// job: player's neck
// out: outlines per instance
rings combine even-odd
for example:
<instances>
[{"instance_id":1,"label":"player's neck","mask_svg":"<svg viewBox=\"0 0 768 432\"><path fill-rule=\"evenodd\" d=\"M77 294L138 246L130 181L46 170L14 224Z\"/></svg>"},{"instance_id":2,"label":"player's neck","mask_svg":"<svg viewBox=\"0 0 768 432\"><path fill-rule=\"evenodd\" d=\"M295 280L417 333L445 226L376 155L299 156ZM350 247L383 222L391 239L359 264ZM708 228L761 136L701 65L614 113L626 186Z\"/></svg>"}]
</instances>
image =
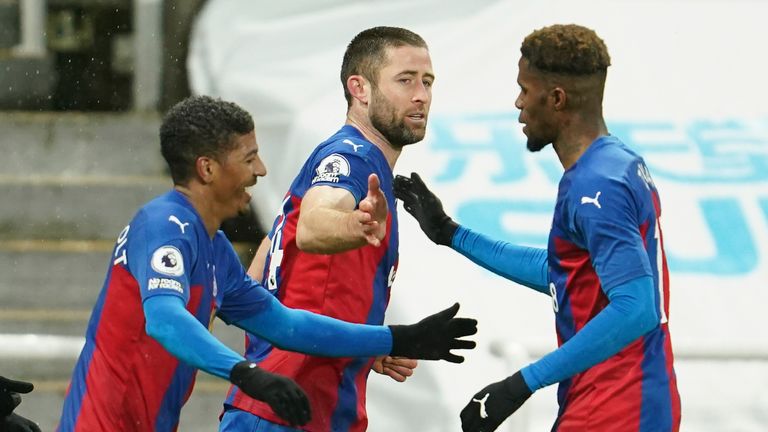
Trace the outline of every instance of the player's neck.
<instances>
[{"instance_id":1,"label":"player's neck","mask_svg":"<svg viewBox=\"0 0 768 432\"><path fill-rule=\"evenodd\" d=\"M184 186L175 185L174 189L186 197L201 218L203 223L210 238L213 238L224 220L217 216L216 207L206 195L205 190L194 186L194 184Z\"/></svg>"},{"instance_id":2,"label":"player's neck","mask_svg":"<svg viewBox=\"0 0 768 432\"><path fill-rule=\"evenodd\" d=\"M575 118L569 123L567 127L563 128L553 144L556 153L564 169L567 170L573 165L596 139L602 136L608 135L608 131L602 116L598 118L594 118L588 121L579 118Z\"/></svg>"},{"instance_id":3,"label":"player's neck","mask_svg":"<svg viewBox=\"0 0 768 432\"><path fill-rule=\"evenodd\" d=\"M402 151L402 148L395 148L370 122L367 118L356 114L350 111L347 116L346 125L350 125L354 127L369 141L378 147L384 155L389 165L390 169L394 170L394 166Z\"/></svg>"}]
</instances>

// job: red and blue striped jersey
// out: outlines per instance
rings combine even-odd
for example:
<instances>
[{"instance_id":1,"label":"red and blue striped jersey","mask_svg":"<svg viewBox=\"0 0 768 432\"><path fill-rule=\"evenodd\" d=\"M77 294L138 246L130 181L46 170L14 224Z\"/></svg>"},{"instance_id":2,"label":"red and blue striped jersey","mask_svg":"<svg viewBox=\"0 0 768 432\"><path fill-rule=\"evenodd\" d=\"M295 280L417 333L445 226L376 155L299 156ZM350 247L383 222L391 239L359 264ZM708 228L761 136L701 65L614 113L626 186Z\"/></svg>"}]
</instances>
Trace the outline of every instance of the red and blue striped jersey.
<instances>
[{"instance_id":1,"label":"red and blue striped jersey","mask_svg":"<svg viewBox=\"0 0 768 432\"><path fill-rule=\"evenodd\" d=\"M661 208L658 192L643 160L614 136L606 136L594 141L576 163L565 172L561 180L548 244L550 289L553 295L558 342L561 346L578 332L608 304L607 291L638 277L652 276L655 284L655 303L660 319L658 326L606 360L560 383L558 391L559 413L553 431L678 431L680 422L680 402L676 381L668 322L669 312L669 277L663 246L663 237L660 224Z\"/></svg>"},{"instance_id":2,"label":"red and blue striped jersey","mask_svg":"<svg viewBox=\"0 0 768 432\"><path fill-rule=\"evenodd\" d=\"M264 280L267 287L285 306L307 310L353 323L382 324L398 262L398 228L395 198L392 187L393 174L383 153L351 126L344 126L341 130L317 147L302 167L285 197L281 212L275 220L269 235L271 246L265 262ZM365 431L367 424L365 401L366 381L374 358L326 358L285 351L272 346L252 335L247 336L246 357L259 363L266 370L292 378L307 392L311 403L312 421L301 429L314 432L345 431ZM389 207L386 235L380 247L367 246L337 254L328 255L307 253L299 250L296 244L296 229L303 195L313 186L324 185L347 189L359 201L367 195L367 178L372 173L377 173ZM258 415L274 423L285 424L267 405L250 398L233 386L224 404Z\"/></svg>"},{"instance_id":3,"label":"red and blue striped jersey","mask_svg":"<svg viewBox=\"0 0 768 432\"><path fill-rule=\"evenodd\" d=\"M88 324L84 347L77 361L64 404L58 431L174 431L177 427L181 408L191 394L197 370L178 360L146 333L143 301L151 296L162 295L178 296L185 302L187 310L205 327L209 329L215 312L227 321L236 321L254 314L256 302L270 295L265 289L257 289L264 295L251 297L251 304L244 304L240 296L253 289L255 282L248 278L231 244L220 230L211 240L201 219L186 197L173 190L145 204L120 234L114 247L105 281Z\"/></svg>"}]
</instances>

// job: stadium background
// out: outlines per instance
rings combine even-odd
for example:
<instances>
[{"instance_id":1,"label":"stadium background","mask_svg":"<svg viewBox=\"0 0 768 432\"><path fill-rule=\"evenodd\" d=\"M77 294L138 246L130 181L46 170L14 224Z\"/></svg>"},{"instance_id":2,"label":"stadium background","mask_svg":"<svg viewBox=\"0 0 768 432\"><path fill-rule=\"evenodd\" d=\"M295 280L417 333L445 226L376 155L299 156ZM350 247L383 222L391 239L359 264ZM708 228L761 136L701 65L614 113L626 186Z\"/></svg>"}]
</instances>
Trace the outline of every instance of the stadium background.
<instances>
[{"instance_id":1,"label":"stadium background","mask_svg":"<svg viewBox=\"0 0 768 432\"><path fill-rule=\"evenodd\" d=\"M606 89L605 114L611 130L645 156L662 196L664 233L672 276L671 327L686 431L762 431L768 429L768 348L765 337L768 266L768 112L764 82L768 69L764 53L768 2L739 0L605 1L386 1L301 0L285 2L218 0L179 2L152 0L5 0L0 3L0 147L5 159L0 176L0 374L34 381L38 386L18 410L41 423L44 430L52 430L90 309L99 290L113 240L139 204L170 186L156 147L160 112L191 91L238 101L254 115L258 139L270 174L254 189L253 220L270 222L291 179L311 148L342 125L345 107L337 74L345 45L359 30L376 25L399 25L420 33L428 41L437 78L427 139L405 151L395 172L420 171L458 221L493 236L533 245L544 245L560 169L552 151L526 154L514 104L519 43L530 30L554 23L575 22L592 27L605 39L613 60ZM401 209L401 259L388 316L389 322L411 321L458 300L463 314L480 318L479 346L462 366L422 362L415 376L403 385L375 375L369 380L370 431L459 431L458 412L473 392L555 347L550 299L488 274L452 252L431 244ZM213 430L226 384L201 373L198 386L182 416L181 431ZM547 431L556 413L553 386L537 393L502 430ZM227 226L246 260L251 239L259 234L242 219ZM239 349L242 335L219 322L214 333Z\"/></svg>"}]
</instances>

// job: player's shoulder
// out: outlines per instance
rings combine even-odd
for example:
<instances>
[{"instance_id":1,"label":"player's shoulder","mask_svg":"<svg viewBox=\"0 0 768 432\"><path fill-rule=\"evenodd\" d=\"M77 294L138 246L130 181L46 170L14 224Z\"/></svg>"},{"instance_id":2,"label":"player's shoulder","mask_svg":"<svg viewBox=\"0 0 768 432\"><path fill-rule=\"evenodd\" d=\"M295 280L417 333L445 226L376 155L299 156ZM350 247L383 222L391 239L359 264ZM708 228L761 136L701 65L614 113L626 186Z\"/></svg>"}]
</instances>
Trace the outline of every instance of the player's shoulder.
<instances>
[{"instance_id":1,"label":"player's shoulder","mask_svg":"<svg viewBox=\"0 0 768 432\"><path fill-rule=\"evenodd\" d=\"M590 160L593 170L601 170L607 172L620 172L625 171L642 160L641 156L638 154L617 137L613 136L606 136L599 139L592 145L596 147L593 157Z\"/></svg>"},{"instance_id":2,"label":"player's shoulder","mask_svg":"<svg viewBox=\"0 0 768 432\"><path fill-rule=\"evenodd\" d=\"M565 199L573 203L572 208L580 208L583 215L602 215L602 217L612 217L616 214L610 210L624 208L628 202L637 202L647 199L647 193L653 186L648 170L641 156L627 146L616 137L603 137L595 142L577 162L578 169L568 172L569 186Z\"/></svg>"},{"instance_id":3,"label":"player's shoulder","mask_svg":"<svg viewBox=\"0 0 768 432\"><path fill-rule=\"evenodd\" d=\"M373 144L364 138L357 130L350 126L345 126L338 132L318 146L305 167L311 170L311 184L337 184L343 178L365 179L372 172L382 172L382 167L386 165L386 160L380 150Z\"/></svg>"},{"instance_id":4,"label":"player's shoulder","mask_svg":"<svg viewBox=\"0 0 768 432\"><path fill-rule=\"evenodd\" d=\"M172 190L151 200L142 207L134 218L132 223L141 224L145 226L149 229L156 232L166 232L183 234L192 234L198 227L198 217L191 204L176 191Z\"/></svg>"},{"instance_id":5,"label":"player's shoulder","mask_svg":"<svg viewBox=\"0 0 768 432\"><path fill-rule=\"evenodd\" d=\"M347 158L361 158L366 159L370 157L375 145L363 137L363 135L352 126L347 125L343 127L318 147L318 156L324 157L333 154L337 154Z\"/></svg>"},{"instance_id":6,"label":"player's shoulder","mask_svg":"<svg viewBox=\"0 0 768 432\"><path fill-rule=\"evenodd\" d=\"M171 216L188 219L192 218L196 216L190 205L178 196L178 192L171 190L153 199L145 204L141 209L142 216L152 222L157 222L161 220L166 220Z\"/></svg>"},{"instance_id":7,"label":"player's shoulder","mask_svg":"<svg viewBox=\"0 0 768 432\"><path fill-rule=\"evenodd\" d=\"M619 139L613 136L604 136L593 142L577 162L574 172L571 179L574 184L581 184L592 185L606 182L625 183L632 173L636 173L639 167L644 165L643 159L634 151L627 146Z\"/></svg>"}]
</instances>

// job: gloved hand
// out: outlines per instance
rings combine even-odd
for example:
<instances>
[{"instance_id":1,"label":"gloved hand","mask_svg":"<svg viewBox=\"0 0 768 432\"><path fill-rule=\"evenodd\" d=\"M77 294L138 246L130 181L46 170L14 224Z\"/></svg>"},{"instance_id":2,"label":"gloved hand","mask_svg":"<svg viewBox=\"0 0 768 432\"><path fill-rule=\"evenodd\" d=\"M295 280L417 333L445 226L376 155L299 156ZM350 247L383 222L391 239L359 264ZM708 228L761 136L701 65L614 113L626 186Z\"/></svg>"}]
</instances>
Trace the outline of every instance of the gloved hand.
<instances>
[{"instance_id":1,"label":"gloved hand","mask_svg":"<svg viewBox=\"0 0 768 432\"><path fill-rule=\"evenodd\" d=\"M493 432L508 417L521 407L524 402L530 397L532 393L523 379L522 375L519 371L503 380L489 385L474 395L472 399L462 411L460 415L463 432Z\"/></svg>"},{"instance_id":2,"label":"gloved hand","mask_svg":"<svg viewBox=\"0 0 768 432\"><path fill-rule=\"evenodd\" d=\"M38 425L30 420L13 413L0 420L0 431L7 432L41 432L41 431Z\"/></svg>"},{"instance_id":3,"label":"gloved hand","mask_svg":"<svg viewBox=\"0 0 768 432\"><path fill-rule=\"evenodd\" d=\"M457 302L451 307L428 317L415 324L409 325L391 325L390 327L393 339L391 355L414 359L437 360L444 360L455 363L460 363L464 361L463 357L450 353L451 349L473 349L476 345L475 341L457 339L459 338L477 333L477 320L468 318L454 318L460 306Z\"/></svg>"},{"instance_id":4,"label":"gloved hand","mask_svg":"<svg viewBox=\"0 0 768 432\"><path fill-rule=\"evenodd\" d=\"M311 414L309 400L305 393L295 382L288 378L268 372L260 368L254 363L247 361L241 361L235 365L230 373L230 381L237 386L246 394L255 399L260 400L268 404L276 414L288 422L291 426L304 425L311 419Z\"/></svg>"},{"instance_id":5,"label":"gloved hand","mask_svg":"<svg viewBox=\"0 0 768 432\"><path fill-rule=\"evenodd\" d=\"M445 212L439 198L428 189L417 173L411 173L411 178L397 175L393 182L395 196L403 202L405 210L417 220L421 228L431 241L439 245L451 246L453 236L458 226Z\"/></svg>"},{"instance_id":6,"label":"gloved hand","mask_svg":"<svg viewBox=\"0 0 768 432\"><path fill-rule=\"evenodd\" d=\"M28 393L32 391L34 387L31 383L13 380L0 376L0 418L10 415L13 411L21 402L21 397L18 393Z\"/></svg>"},{"instance_id":7,"label":"gloved hand","mask_svg":"<svg viewBox=\"0 0 768 432\"><path fill-rule=\"evenodd\" d=\"M7 432L41 432L37 424L21 416L12 413L15 408L21 403L21 398L20 393L26 394L32 391L34 387L32 383L13 380L0 376L0 431Z\"/></svg>"}]
</instances>

